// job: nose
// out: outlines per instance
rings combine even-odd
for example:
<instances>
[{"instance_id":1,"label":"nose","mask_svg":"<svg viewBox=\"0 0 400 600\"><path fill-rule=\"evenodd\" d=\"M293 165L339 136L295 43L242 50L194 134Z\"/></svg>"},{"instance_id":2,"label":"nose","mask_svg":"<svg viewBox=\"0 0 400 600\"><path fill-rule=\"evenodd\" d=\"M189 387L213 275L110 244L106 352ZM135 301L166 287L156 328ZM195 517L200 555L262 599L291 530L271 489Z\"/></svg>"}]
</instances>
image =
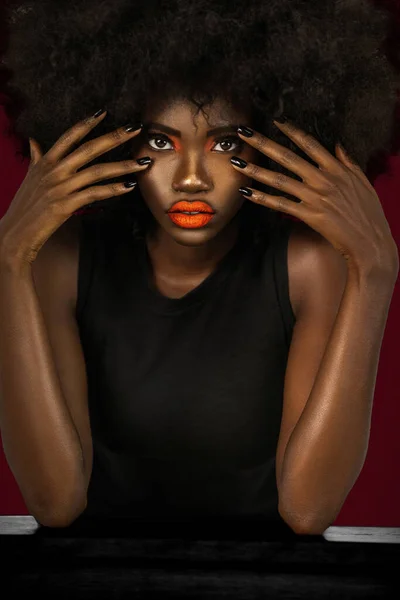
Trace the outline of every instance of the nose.
<instances>
[{"instance_id":1,"label":"nose","mask_svg":"<svg viewBox=\"0 0 400 600\"><path fill-rule=\"evenodd\" d=\"M203 158L197 154L192 154L194 155L183 157L180 161L174 174L172 185L173 190L177 192L193 193L200 192L206 192L213 189L213 184L212 179L206 168Z\"/></svg>"}]
</instances>

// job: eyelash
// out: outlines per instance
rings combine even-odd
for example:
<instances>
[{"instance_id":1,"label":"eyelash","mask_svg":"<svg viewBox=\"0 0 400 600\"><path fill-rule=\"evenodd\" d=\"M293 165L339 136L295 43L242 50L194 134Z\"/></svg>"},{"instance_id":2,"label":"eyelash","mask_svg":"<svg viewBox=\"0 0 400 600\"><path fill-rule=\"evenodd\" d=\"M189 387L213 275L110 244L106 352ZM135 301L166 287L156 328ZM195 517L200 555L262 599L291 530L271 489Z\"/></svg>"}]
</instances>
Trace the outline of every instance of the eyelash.
<instances>
[{"instance_id":1,"label":"eyelash","mask_svg":"<svg viewBox=\"0 0 400 600\"><path fill-rule=\"evenodd\" d=\"M244 142L239 137L234 135L230 135L216 139L216 145L220 143L233 140L237 144L236 148L228 150L216 151L219 153L226 153L231 152L234 150L237 152L241 150L243 146ZM159 138L167 141L172 144L171 140L164 134L149 131L147 134L147 139L148 143L152 138ZM155 148L152 146L149 147L153 150L162 152L167 151L163 148Z\"/></svg>"}]
</instances>

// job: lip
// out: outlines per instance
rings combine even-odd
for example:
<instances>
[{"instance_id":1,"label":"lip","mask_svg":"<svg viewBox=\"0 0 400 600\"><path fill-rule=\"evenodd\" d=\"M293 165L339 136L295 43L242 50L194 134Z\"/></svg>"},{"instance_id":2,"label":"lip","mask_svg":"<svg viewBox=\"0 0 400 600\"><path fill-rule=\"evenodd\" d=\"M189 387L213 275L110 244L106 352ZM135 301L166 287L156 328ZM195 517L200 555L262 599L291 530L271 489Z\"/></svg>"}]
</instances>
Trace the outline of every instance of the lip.
<instances>
[{"instance_id":1,"label":"lip","mask_svg":"<svg viewBox=\"0 0 400 600\"><path fill-rule=\"evenodd\" d=\"M172 222L176 225L182 228L191 229L196 229L201 228L208 224L212 220L214 216L214 212L204 212L194 215L188 215L181 212L169 212L168 215Z\"/></svg>"},{"instance_id":2,"label":"lip","mask_svg":"<svg viewBox=\"0 0 400 600\"><path fill-rule=\"evenodd\" d=\"M214 214L215 212L207 202L201 201L194 201L190 202L183 200L185 201L180 201L175 203L168 211L168 213L180 213L185 211L188 212L192 212L209 213Z\"/></svg>"}]
</instances>

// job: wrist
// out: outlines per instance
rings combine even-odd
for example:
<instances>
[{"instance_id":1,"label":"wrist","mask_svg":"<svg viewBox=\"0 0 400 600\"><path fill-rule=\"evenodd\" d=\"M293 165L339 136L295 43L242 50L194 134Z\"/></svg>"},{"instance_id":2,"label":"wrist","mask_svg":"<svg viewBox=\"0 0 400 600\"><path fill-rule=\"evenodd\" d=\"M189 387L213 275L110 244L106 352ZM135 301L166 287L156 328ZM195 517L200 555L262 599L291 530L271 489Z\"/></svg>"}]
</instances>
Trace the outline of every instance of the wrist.
<instances>
[{"instance_id":1,"label":"wrist","mask_svg":"<svg viewBox=\"0 0 400 600\"><path fill-rule=\"evenodd\" d=\"M354 290L359 298L363 297L363 302L373 307L375 311L380 306L385 312L391 304L397 277L392 271L388 271L384 269L364 268L359 268L349 267L346 287L350 290Z\"/></svg>"},{"instance_id":2,"label":"wrist","mask_svg":"<svg viewBox=\"0 0 400 600\"><path fill-rule=\"evenodd\" d=\"M24 276L32 273L32 263L29 262L4 251L0 250L0 275Z\"/></svg>"}]
</instances>

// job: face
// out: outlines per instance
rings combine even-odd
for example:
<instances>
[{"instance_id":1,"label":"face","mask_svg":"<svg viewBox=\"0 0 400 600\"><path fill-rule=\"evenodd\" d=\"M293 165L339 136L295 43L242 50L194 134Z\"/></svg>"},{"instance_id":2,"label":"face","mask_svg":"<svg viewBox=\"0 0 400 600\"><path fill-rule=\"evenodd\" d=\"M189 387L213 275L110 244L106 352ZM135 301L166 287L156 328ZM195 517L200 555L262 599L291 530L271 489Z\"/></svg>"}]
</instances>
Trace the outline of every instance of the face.
<instances>
[{"instance_id":1,"label":"face","mask_svg":"<svg viewBox=\"0 0 400 600\"><path fill-rule=\"evenodd\" d=\"M230 158L236 156L257 164L257 151L240 139L236 132L237 125L251 125L248 115L235 109L220 99L209 106L196 115L197 107L189 101L178 99L166 106L147 110L143 115L144 130L134 141L132 157L150 156L154 161L146 170L136 174L139 189L157 224L157 237L166 235L170 236L179 244L189 246L201 245L215 237L229 224L237 221L232 221L246 200L237 189L242 186L251 185L252 180L235 170L231 165ZM213 211L211 219L205 214L194 217L168 212L172 208L181 211L195 212L209 209ZM195 202L205 202L208 206L196 206ZM182 201L186 203L175 208L175 204Z\"/></svg>"}]
</instances>

